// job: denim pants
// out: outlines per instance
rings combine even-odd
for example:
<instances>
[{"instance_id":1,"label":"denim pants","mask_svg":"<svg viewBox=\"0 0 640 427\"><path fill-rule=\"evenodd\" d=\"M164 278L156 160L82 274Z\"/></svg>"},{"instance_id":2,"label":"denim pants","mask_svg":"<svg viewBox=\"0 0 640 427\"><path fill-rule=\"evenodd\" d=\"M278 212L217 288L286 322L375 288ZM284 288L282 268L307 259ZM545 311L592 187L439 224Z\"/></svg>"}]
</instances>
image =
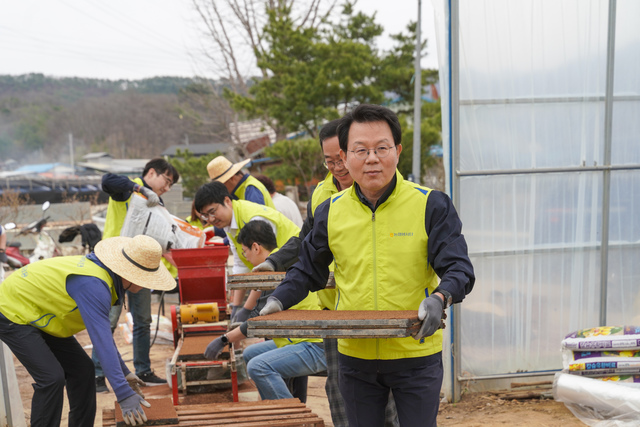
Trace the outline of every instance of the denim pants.
<instances>
[{"instance_id":1,"label":"denim pants","mask_svg":"<svg viewBox=\"0 0 640 427\"><path fill-rule=\"evenodd\" d=\"M149 355L150 351L150 335L151 313L151 291L148 289L141 289L138 293L126 292L129 309L133 318L133 361L136 375L146 374L151 372L151 364ZM109 316L112 334L116 327L122 311L122 304L112 306ZM94 351L92 351L92 357L95 367L95 376L103 377L104 375L101 365Z\"/></svg>"},{"instance_id":2,"label":"denim pants","mask_svg":"<svg viewBox=\"0 0 640 427\"><path fill-rule=\"evenodd\" d=\"M287 386L284 379L310 375L326 370L326 364L323 347L321 343L302 342L278 348L273 341L265 341L251 345L244 350L243 357L247 365L247 371L250 378L254 381L263 400L271 400L293 398Z\"/></svg>"},{"instance_id":3,"label":"denim pants","mask_svg":"<svg viewBox=\"0 0 640 427\"><path fill-rule=\"evenodd\" d=\"M60 427L63 406L64 391L66 386L69 407L68 426L93 427L96 410L96 397L95 382L92 376L94 368L93 363L75 337L61 338L50 335L34 327L13 323L0 313L0 340L5 343L30 374L34 381L33 387L34 391L31 406L31 427Z\"/></svg>"}]
</instances>

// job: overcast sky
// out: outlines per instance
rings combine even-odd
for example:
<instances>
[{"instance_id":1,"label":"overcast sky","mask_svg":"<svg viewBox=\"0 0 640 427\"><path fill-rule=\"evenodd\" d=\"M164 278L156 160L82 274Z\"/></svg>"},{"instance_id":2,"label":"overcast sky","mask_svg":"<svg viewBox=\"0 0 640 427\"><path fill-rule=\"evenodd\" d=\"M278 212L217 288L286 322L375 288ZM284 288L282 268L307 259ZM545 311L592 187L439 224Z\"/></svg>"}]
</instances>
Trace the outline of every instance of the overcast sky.
<instances>
[{"instance_id":1,"label":"overcast sky","mask_svg":"<svg viewBox=\"0 0 640 427\"><path fill-rule=\"evenodd\" d=\"M12 0L3 2L0 12L0 74L16 75L30 73L42 73L46 75L62 77L84 77L112 79L138 79L156 76L179 76L190 77L207 73L206 60L199 56L201 33L197 30L198 19L189 0ZM385 36L379 41L382 49L391 47L387 34L402 32L410 20L416 20L418 0L360 0L356 8L370 13L377 10L377 21L385 28ZM438 69L433 12L430 0L422 0L422 37L428 39L428 56L422 62L422 67Z\"/></svg>"}]
</instances>

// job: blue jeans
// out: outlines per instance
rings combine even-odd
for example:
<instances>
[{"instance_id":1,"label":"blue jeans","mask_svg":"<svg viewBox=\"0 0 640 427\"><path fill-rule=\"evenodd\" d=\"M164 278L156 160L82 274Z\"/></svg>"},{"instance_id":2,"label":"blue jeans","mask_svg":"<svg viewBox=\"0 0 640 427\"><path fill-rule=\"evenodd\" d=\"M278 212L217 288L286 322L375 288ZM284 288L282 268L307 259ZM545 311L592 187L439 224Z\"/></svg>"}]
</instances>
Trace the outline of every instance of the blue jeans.
<instances>
[{"instance_id":1,"label":"blue jeans","mask_svg":"<svg viewBox=\"0 0 640 427\"><path fill-rule=\"evenodd\" d=\"M320 372L325 371L327 367L322 344L318 343L303 342L278 348L273 341L264 341L264 342L251 345L244 350L243 357L247 365L247 371L250 378L254 381L263 400L271 400L284 399L293 397L283 379L310 375Z\"/></svg>"},{"instance_id":2,"label":"blue jeans","mask_svg":"<svg viewBox=\"0 0 640 427\"><path fill-rule=\"evenodd\" d=\"M126 292L129 309L133 318L133 361L136 375L146 374L151 372L151 364L149 355L150 351L150 335L151 313L151 291L148 289L141 289L138 293ZM122 309L122 305L117 305L112 307L109 315L112 333L116 328ZM94 351L92 351L92 358L95 368L95 376L104 376L101 365Z\"/></svg>"}]
</instances>

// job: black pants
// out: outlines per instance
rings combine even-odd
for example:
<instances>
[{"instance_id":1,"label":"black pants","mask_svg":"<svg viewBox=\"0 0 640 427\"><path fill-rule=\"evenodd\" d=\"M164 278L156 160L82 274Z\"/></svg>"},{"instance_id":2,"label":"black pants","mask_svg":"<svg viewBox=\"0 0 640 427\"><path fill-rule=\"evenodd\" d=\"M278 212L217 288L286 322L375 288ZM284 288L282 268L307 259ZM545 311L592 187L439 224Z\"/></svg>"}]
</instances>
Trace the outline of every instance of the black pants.
<instances>
[{"instance_id":1,"label":"black pants","mask_svg":"<svg viewBox=\"0 0 640 427\"><path fill-rule=\"evenodd\" d=\"M30 374L35 382L31 410L31 427L60 426L63 406L63 392L66 385L70 409L68 419L68 425L75 427L93 426L96 412L96 397L93 361L74 337L58 338L45 333L34 327L16 324L0 314L0 338L9 348Z\"/></svg>"},{"instance_id":2,"label":"black pants","mask_svg":"<svg viewBox=\"0 0 640 427\"><path fill-rule=\"evenodd\" d=\"M439 395L441 390L443 375L443 370L441 352L427 357L424 365L417 368L387 373L365 372L353 369L340 361L339 387L345 403L345 407L350 427L383 427L385 422L385 409L390 391L393 393L400 425L404 427L421 427L436 426L436 420L439 407Z\"/></svg>"}]
</instances>

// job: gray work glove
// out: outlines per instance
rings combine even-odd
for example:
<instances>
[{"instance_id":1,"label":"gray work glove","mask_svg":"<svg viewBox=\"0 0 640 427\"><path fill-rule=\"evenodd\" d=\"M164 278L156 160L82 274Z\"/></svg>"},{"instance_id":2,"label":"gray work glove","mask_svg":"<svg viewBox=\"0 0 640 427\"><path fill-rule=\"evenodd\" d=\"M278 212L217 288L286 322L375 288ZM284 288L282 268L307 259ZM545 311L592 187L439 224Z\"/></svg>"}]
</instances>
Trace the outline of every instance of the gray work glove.
<instances>
[{"instance_id":1,"label":"gray work glove","mask_svg":"<svg viewBox=\"0 0 640 427\"><path fill-rule=\"evenodd\" d=\"M147 198L147 202L146 203L148 207L154 207L160 204L160 199L158 195L152 190L148 188L141 186L139 190L139 192Z\"/></svg>"},{"instance_id":2,"label":"gray work glove","mask_svg":"<svg viewBox=\"0 0 640 427\"><path fill-rule=\"evenodd\" d=\"M137 375L131 372L125 376L125 378L128 382L130 387L139 395L144 399L145 397L140 387L145 387L146 383L140 379Z\"/></svg>"},{"instance_id":3,"label":"gray work glove","mask_svg":"<svg viewBox=\"0 0 640 427\"><path fill-rule=\"evenodd\" d=\"M212 360L218 359L218 358L227 344L222 342L222 337L218 337L209 343L206 348L204 354L205 358Z\"/></svg>"},{"instance_id":4,"label":"gray work glove","mask_svg":"<svg viewBox=\"0 0 640 427\"><path fill-rule=\"evenodd\" d=\"M141 405L148 407L152 406L136 393L118 402L122 411L124 423L128 425L143 425L147 420L146 415Z\"/></svg>"},{"instance_id":5,"label":"gray work glove","mask_svg":"<svg viewBox=\"0 0 640 427\"><path fill-rule=\"evenodd\" d=\"M249 317L251 310L245 309L247 308L242 307L236 312L236 316L235 319L233 319L232 323L242 323L246 321Z\"/></svg>"},{"instance_id":6,"label":"gray work glove","mask_svg":"<svg viewBox=\"0 0 640 427\"><path fill-rule=\"evenodd\" d=\"M267 298L267 302L260 312L259 311L260 316L262 316L281 311L283 310L283 305L276 297L270 296Z\"/></svg>"},{"instance_id":7,"label":"gray work glove","mask_svg":"<svg viewBox=\"0 0 640 427\"><path fill-rule=\"evenodd\" d=\"M230 317L230 323L234 323L234 320L236 316L237 312L240 307L235 305L231 305L231 309L232 309Z\"/></svg>"},{"instance_id":8,"label":"gray work glove","mask_svg":"<svg viewBox=\"0 0 640 427\"><path fill-rule=\"evenodd\" d=\"M269 260L265 260L265 261L259 264L252 269L252 272L258 272L262 271L267 272L272 272L276 271L274 266Z\"/></svg>"},{"instance_id":9,"label":"gray work glove","mask_svg":"<svg viewBox=\"0 0 640 427\"><path fill-rule=\"evenodd\" d=\"M444 302L438 295L432 295L422 301L418 311L419 320L422 320L422 324L420 329L414 337L417 340L433 335L437 330L444 327L443 319L447 318L444 310Z\"/></svg>"}]
</instances>

